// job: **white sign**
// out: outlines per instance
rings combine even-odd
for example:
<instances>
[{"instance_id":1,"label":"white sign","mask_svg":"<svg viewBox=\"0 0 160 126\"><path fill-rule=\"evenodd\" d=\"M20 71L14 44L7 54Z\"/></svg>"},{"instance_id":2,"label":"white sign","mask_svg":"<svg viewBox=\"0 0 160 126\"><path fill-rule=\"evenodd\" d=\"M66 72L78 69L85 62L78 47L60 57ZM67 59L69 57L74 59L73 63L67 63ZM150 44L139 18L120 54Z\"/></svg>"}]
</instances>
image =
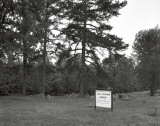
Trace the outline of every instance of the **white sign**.
<instances>
[{"instance_id":1,"label":"white sign","mask_svg":"<svg viewBox=\"0 0 160 126\"><path fill-rule=\"evenodd\" d=\"M96 106L100 107L111 108L112 108L112 96L110 95L112 95L111 91L100 90L96 90Z\"/></svg>"}]
</instances>

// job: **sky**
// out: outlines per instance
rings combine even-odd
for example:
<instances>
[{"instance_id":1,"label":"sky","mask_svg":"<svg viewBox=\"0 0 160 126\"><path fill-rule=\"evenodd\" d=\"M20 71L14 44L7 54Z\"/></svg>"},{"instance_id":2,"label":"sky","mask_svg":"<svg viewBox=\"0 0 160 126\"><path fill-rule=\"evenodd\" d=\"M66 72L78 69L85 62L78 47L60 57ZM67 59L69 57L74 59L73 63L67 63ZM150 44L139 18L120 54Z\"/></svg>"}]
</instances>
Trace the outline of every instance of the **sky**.
<instances>
[{"instance_id":1,"label":"sky","mask_svg":"<svg viewBox=\"0 0 160 126\"><path fill-rule=\"evenodd\" d=\"M112 17L114 18L110 19L109 24L114 27L113 28L111 32L119 37L123 38L123 41L128 44L129 44L129 47L125 52L127 56L130 56L133 51L132 48L136 33L137 33L141 30L149 29L151 28L155 28L158 24L160 28L160 0L127 0L127 5L119 11L121 15L117 16L119 17ZM123 0L119 0L121 1Z\"/></svg>"}]
</instances>

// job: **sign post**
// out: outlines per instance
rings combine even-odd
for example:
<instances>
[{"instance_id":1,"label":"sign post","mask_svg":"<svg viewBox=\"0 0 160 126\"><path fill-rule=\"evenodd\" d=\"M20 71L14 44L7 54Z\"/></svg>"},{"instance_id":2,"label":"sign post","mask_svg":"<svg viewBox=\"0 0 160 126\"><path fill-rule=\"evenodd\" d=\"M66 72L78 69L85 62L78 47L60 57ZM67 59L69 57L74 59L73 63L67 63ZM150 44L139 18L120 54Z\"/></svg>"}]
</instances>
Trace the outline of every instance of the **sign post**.
<instances>
[{"instance_id":1,"label":"sign post","mask_svg":"<svg viewBox=\"0 0 160 126\"><path fill-rule=\"evenodd\" d=\"M113 95L111 90L96 90L95 92L96 98L95 109L98 107L110 108L112 112L113 110Z\"/></svg>"}]
</instances>

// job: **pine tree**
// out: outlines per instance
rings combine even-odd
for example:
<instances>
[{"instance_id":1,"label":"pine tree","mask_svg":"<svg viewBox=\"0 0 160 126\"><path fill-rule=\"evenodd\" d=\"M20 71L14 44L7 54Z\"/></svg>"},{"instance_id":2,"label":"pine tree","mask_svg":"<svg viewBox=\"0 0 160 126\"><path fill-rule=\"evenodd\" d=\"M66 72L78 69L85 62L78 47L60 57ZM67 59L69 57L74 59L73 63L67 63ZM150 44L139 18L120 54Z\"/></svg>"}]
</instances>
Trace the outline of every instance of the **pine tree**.
<instances>
[{"instance_id":1,"label":"pine tree","mask_svg":"<svg viewBox=\"0 0 160 126\"><path fill-rule=\"evenodd\" d=\"M65 18L69 20L69 24L68 25L63 31L67 38L72 41L72 43L76 45L75 47L79 47L78 46L81 42L81 51L82 49L81 56L82 56L81 60L81 69L80 90L81 97L84 93L84 86L85 68L86 56L94 54L98 46L99 47L104 49L108 49L109 52L118 55L117 51L125 49L128 45L124 44L124 43L121 38L117 37L116 35L112 35L108 33L112 28L113 27L108 24L109 19L113 17L113 16L117 16L119 15L118 11L128 3L125 1L121 2L112 0L78 0L80 1L74 0L69 0L67 1L62 1L63 5Z\"/></svg>"},{"instance_id":2,"label":"pine tree","mask_svg":"<svg viewBox=\"0 0 160 126\"><path fill-rule=\"evenodd\" d=\"M14 11L15 14L14 17L16 19L15 28L16 33L17 31L17 36L18 36L16 41L19 43L21 52L22 52L23 58L23 83L22 94L25 95L26 95L27 83L27 79L29 74L28 70L29 56L31 56L34 49L33 47L35 47L38 42L38 41L34 36L35 29L37 25L36 22L36 16L34 10L35 6L34 5L34 1L26 0L19 0L14 3L16 3L16 7Z\"/></svg>"},{"instance_id":3,"label":"pine tree","mask_svg":"<svg viewBox=\"0 0 160 126\"><path fill-rule=\"evenodd\" d=\"M36 17L37 21L36 36L37 38L40 42L42 46L42 54L43 68L42 72L43 76L42 81L42 86L41 91L43 95L45 93L46 79L46 66L47 48L47 44L50 42L54 43L55 42L51 39L55 36L52 30L56 30L58 21L57 14L59 13L60 9L57 4L58 4L58 0L39 0L35 2L34 3L36 7L34 12L35 12ZM51 26L53 27L52 29L50 28Z\"/></svg>"}]
</instances>

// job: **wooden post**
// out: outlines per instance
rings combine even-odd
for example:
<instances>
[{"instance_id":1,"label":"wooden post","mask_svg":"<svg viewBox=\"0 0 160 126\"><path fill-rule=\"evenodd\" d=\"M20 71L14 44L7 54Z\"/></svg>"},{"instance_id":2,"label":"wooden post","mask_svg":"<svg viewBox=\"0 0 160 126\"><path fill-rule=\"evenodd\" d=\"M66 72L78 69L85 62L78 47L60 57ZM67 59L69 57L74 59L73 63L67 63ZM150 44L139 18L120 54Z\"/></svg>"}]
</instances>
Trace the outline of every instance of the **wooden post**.
<instances>
[{"instance_id":1,"label":"wooden post","mask_svg":"<svg viewBox=\"0 0 160 126\"><path fill-rule=\"evenodd\" d=\"M95 111L96 109L96 89L95 91Z\"/></svg>"},{"instance_id":2,"label":"wooden post","mask_svg":"<svg viewBox=\"0 0 160 126\"><path fill-rule=\"evenodd\" d=\"M113 111L113 91L111 89L111 111Z\"/></svg>"}]
</instances>

